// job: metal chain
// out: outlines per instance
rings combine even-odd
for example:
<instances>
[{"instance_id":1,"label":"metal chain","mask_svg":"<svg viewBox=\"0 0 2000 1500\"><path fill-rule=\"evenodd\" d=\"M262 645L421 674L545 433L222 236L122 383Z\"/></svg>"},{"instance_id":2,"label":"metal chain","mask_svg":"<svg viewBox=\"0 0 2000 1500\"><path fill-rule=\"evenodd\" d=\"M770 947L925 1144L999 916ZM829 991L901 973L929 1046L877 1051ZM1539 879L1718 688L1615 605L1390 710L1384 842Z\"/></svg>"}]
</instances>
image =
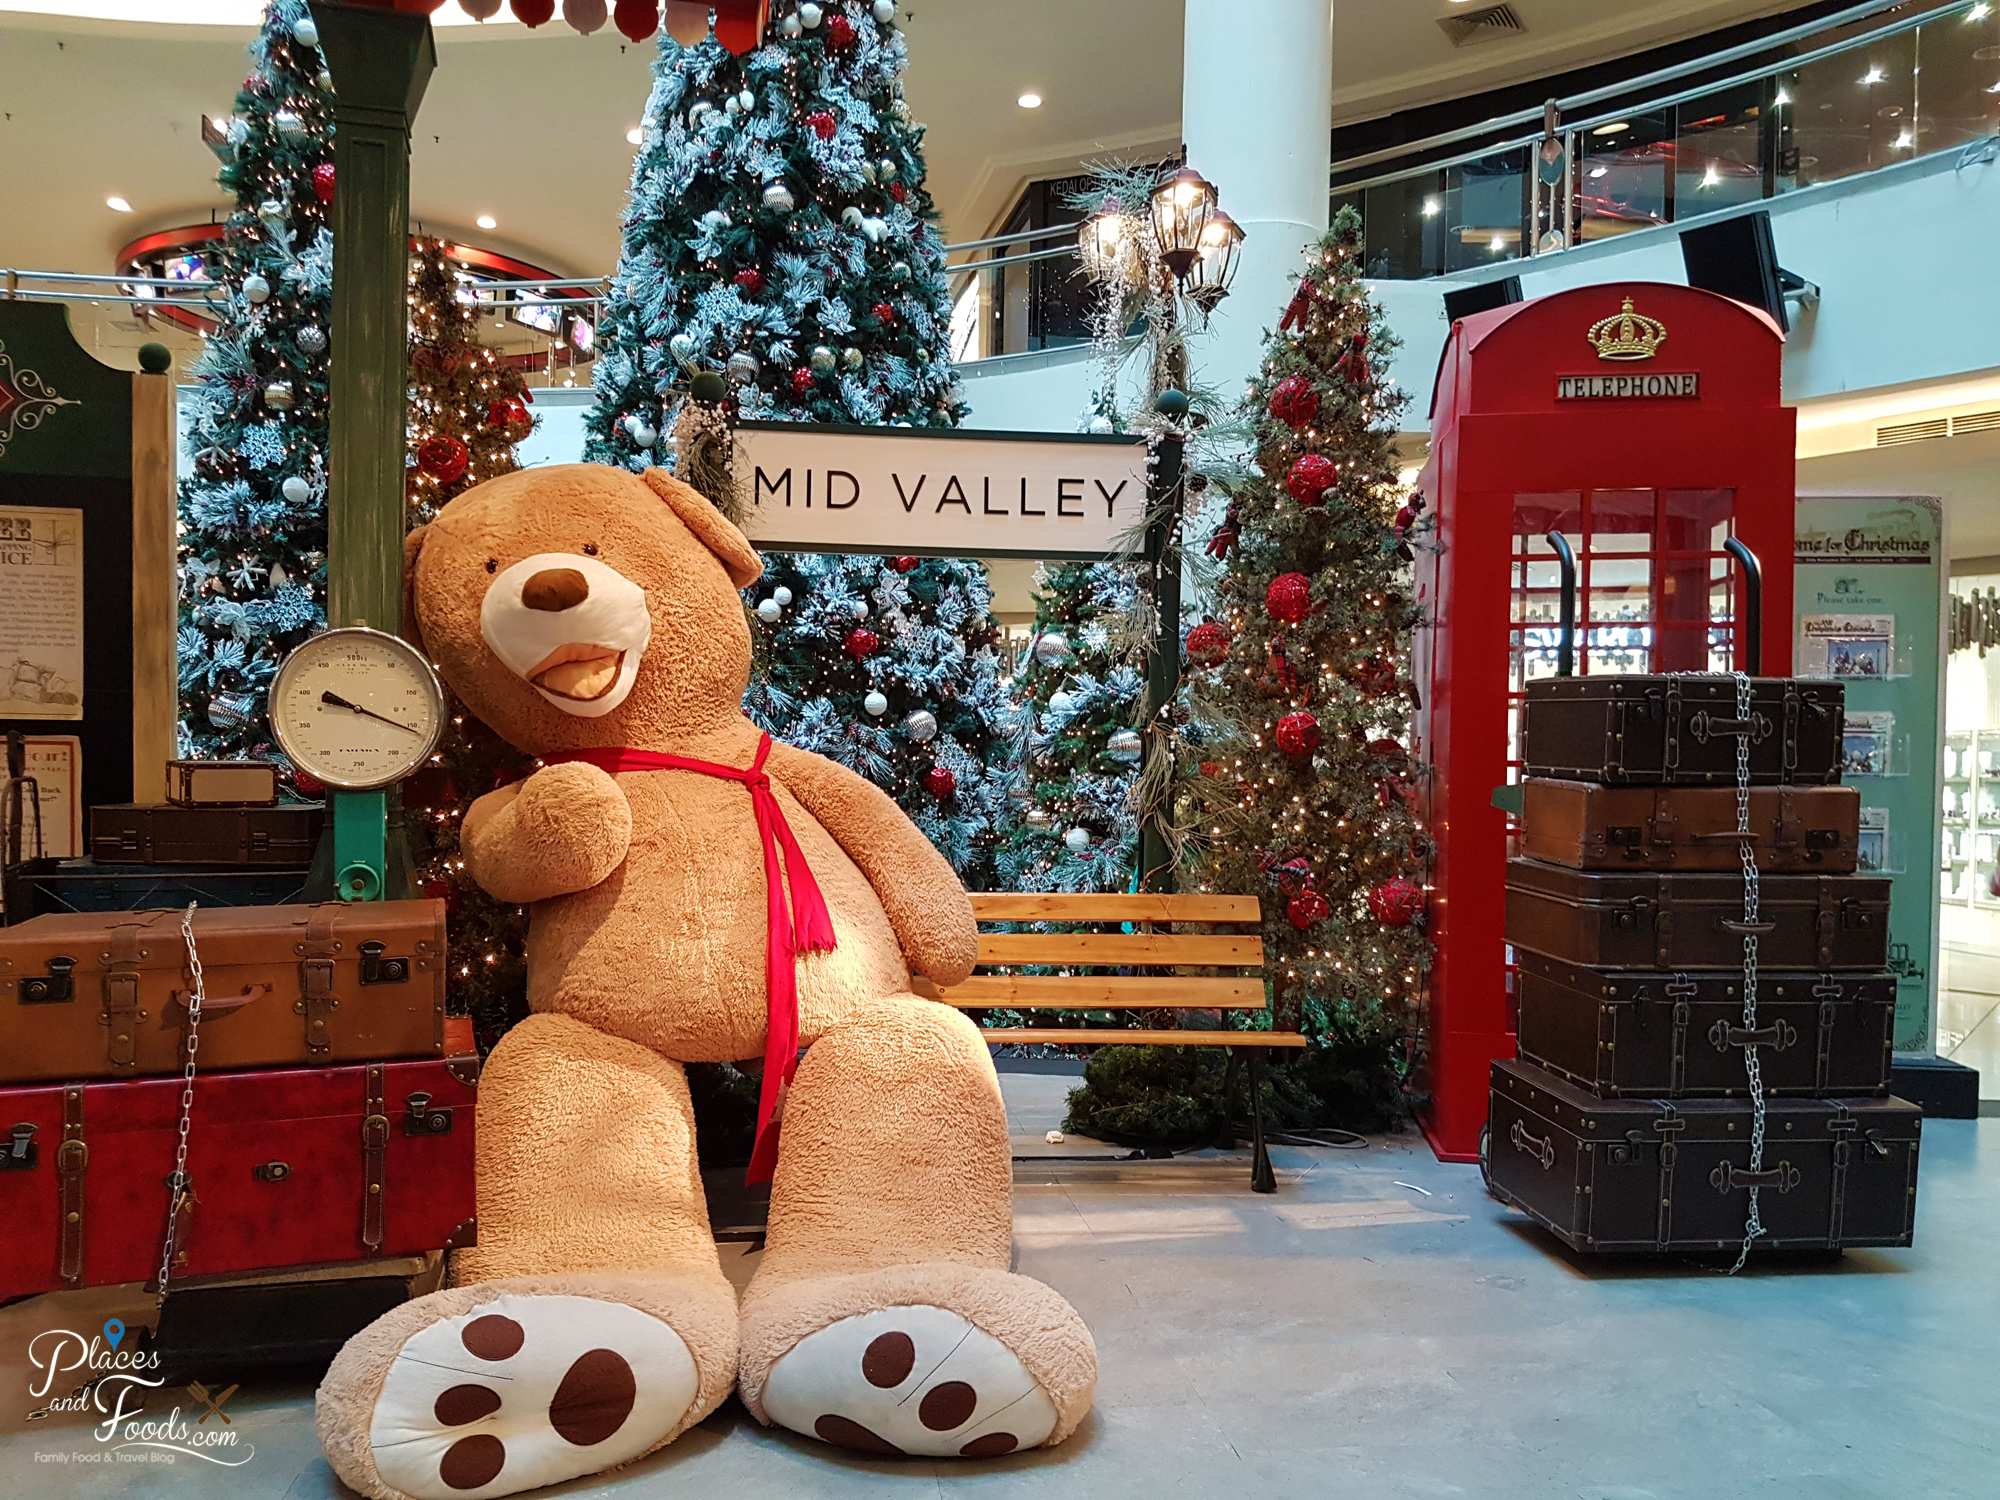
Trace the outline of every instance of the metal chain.
<instances>
[{"instance_id":1,"label":"metal chain","mask_svg":"<svg viewBox=\"0 0 2000 1500\"><path fill-rule=\"evenodd\" d=\"M156 1289L156 1304L163 1304L167 1294L178 1218L189 1189L186 1164L198 1046L198 1030L205 998L204 974L192 926L197 903L191 902L182 916L180 928L187 951L191 981L178 1130L174 1171L169 1179L170 1199Z\"/></svg>"},{"instance_id":2,"label":"metal chain","mask_svg":"<svg viewBox=\"0 0 2000 1500\"><path fill-rule=\"evenodd\" d=\"M1736 809L1743 882L1743 1025L1746 1032L1756 1032L1759 934L1754 930L1759 921L1760 881L1755 844L1749 836L1750 736L1747 729L1736 736ZM1753 1111L1749 1172L1762 1172L1766 1126L1766 1105L1758 1046L1747 1040L1743 1052ZM1765 1232L1760 1220L1759 1187L1749 1187L1749 1210L1741 1251L1727 1274L1734 1275L1745 1263L1755 1241ZM1735 672L1736 718L1747 727L1752 713L1752 683L1747 673Z\"/></svg>"}]
</instances>

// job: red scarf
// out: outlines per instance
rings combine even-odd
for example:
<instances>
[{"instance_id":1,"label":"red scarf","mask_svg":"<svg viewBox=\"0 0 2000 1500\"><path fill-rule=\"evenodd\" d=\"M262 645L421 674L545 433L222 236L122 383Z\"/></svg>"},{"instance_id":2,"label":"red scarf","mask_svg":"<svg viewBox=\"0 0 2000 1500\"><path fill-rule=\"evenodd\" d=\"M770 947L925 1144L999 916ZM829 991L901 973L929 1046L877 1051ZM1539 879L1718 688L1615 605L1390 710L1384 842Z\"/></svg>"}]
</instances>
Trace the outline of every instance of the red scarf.
<instances>
[{"instance_id":1,"label":"red scarf","mask_svg":"<svg viewBox=\"0 0 2000 1500\"><path fill-rule=\"evenodd\" d=\"M667 769L683 770L745 783L750 792L763 853L768 899L768 924L766 958L768 1022L756 1141L746 1180L751 1183L771 1180L775 1166L785 1097L798 1063L797 956L803 952L833 950L836 938L827 905L774 793L764 765L773 742L763 733L751 767L744 769L664 753L606 746L544 756L547 763L582 762L594 765L610 774ZM779 861L780 849L793 899L788 912Z\"/></svg>"}]
</instances>

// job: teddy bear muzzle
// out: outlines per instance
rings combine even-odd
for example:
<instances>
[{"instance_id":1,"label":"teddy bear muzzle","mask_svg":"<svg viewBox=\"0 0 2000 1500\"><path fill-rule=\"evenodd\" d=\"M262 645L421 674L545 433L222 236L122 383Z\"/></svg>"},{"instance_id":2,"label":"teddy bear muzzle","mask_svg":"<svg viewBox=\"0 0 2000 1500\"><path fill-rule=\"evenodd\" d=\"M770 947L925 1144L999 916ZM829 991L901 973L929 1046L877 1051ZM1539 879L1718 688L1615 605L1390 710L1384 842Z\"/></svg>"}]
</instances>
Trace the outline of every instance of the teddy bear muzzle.
<instances>
[{"instance_id":1,"label":"teddy bear muzzle","mask_svg":"<svg viewBox=\"0 0 2000 1500\"><path fill-rule=\"evenodd\" d=\"M545 552L519 560L496 575L486 591L481 606L481 637L499 660L557 708L576 716L595 717L612 711L629 695L650 636L651 623L644 590L607 564L588 556Z\"/></svg>"}]
</instances>

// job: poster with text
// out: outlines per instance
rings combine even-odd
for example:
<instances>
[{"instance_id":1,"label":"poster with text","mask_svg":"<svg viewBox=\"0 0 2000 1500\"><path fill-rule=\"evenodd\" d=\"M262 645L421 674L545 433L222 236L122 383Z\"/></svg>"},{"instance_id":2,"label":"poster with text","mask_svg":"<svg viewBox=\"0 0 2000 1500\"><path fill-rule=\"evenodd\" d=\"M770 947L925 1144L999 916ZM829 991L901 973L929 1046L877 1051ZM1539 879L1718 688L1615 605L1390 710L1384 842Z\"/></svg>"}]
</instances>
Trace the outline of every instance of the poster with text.
<instances>
[{"instance_id":1,"label":"poster with text","mask_svg":"<svg viewBox=\"0 0 2000 1500\"><path fill-rule=\"evenodd\" d=\"M84 663L83 513L80 509L0 506L0 719L82 720Z\"/></svg>"}]
</instances>

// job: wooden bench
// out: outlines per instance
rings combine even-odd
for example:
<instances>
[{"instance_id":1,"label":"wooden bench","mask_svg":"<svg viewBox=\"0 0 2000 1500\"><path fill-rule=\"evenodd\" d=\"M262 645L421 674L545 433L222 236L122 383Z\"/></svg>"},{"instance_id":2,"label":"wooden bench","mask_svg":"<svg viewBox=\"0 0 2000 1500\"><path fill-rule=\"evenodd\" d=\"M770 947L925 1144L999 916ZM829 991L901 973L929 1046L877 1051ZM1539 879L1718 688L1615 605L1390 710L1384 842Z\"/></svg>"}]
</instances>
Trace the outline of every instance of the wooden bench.
<instances>
[{"instance_id":1,"label":"wooden bench","mask_svg":"<svg viewBox=\"0 0 2000 1500\"><path fill-rule=\"evenodd\" d=\"M917 992L961 1009L1185 1011L1206 1010L1245 1012L1267 1010L1260 906L1256 897L1203 894L1096 894L972 893L970 902L981 926L977 972L963 983L944 990L917 979ZM1261 1106L1262 1057L1267 1048L1305 1048L1308 1039L1295 1032L1256 1030L1025 1027L984 1029L989 1042L1083 1046L1128 1045L1228 1047L1248 1060L1253 1137L1252 1189L1271 1192L1276 1186L1266 1147ZM987 925L1029 923L1105 928L1110 931L991 932ZM1018 968L1059 967L1059 974L1023 974ZM1175 926L1201 926L1205 932L1177 932Z\"/></svg>"}]
</instances>

